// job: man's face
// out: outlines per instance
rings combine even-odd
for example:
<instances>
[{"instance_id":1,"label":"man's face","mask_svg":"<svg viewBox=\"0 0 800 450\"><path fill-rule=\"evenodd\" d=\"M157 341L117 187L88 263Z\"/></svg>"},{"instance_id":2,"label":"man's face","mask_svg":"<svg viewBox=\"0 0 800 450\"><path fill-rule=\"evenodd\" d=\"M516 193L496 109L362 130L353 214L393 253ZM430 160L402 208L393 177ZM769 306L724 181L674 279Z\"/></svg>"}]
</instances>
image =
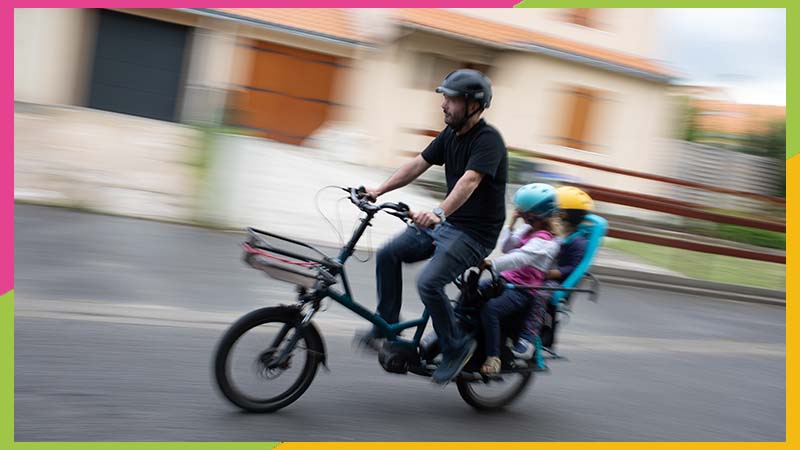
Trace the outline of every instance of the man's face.
<instances>
[{"instance_id":1,"label":"man's face","mask_svg":"<svg viewBox=\"0 0 800 450\"><path fill-rule=\"evenodd\" d=\"M444 115L444 120L447 125L452 126L460 122L466 116L466 100L462 97L450 97L446 95L443 95L443 101L441 105Z\"/></svg>"}]
</instances>

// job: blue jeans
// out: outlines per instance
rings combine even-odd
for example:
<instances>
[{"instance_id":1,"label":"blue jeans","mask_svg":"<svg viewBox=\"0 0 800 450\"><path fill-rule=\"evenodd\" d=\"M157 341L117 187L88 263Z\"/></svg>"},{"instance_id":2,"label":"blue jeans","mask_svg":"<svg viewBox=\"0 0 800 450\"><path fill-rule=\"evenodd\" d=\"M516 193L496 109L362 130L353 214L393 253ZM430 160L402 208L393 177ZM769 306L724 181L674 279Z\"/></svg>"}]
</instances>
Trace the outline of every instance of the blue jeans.
<instances>
[{"instance_id":1,"label":"blue jeans","mask_svg":"<svg viewBox=\"0 0 800 450\"><path fill-rule=\"evenodd\" d=\"M431 231L410 227L379 250L376 259L376 271L378 298L378 314L390 324L397 323L402 303L402 263L411 263L430 259L422 269L417 281L417 286L420 298L429 313L444 356L451 355L458 347L461 334L455 323L455 317L450 300L445 293L445 286L454 281L456 277L485 258L491 251L451 224L446 222Z\"/></svg>"},{"instance_id":2,"label":"blue jeans","mask_svg":"<svg viewBox=\"0 0 800 450\"><path fill-rule=\"evenodd\" d=\"M500 356L500 346L501 324L504 320L516 315L527 312L534 302L534 296L524 290L510 289L506 289L500 296L489 300L484 306L481 311L481 321L483 326L485 341L485 351L487 356Z\"/></svg>"}]
</instances>

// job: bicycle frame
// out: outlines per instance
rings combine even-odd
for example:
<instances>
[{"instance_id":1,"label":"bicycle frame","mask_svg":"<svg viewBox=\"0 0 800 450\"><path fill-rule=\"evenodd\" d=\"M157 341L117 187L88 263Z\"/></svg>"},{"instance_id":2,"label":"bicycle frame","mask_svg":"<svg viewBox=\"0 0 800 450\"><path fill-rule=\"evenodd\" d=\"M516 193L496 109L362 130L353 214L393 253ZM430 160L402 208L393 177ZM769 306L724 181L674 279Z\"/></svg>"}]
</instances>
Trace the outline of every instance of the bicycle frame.
<instances>
[{"instance_id":1,"label":"bicycle frame","mask_svg":"<svg viewBox=\"0 0 800 450\"><path fill-rule=\"evenodd\" d=\"M323 289L321 293L321 298L329 297L346 308L368 321L383 332L388 340L414 346L418 346L429 319L429 314L426 308L420 318L394 324L389 324L381 317L355 301L349 283L344 265L347 260L353 253L356 245L371 222L378 210L368 210L365 217L361 218L361 224L354 232L349 242L343 247L335 260L341 268L332 275L341 277L345 292L338 292L330 286ZM417 328L412 340L404 339L398 335L401 331L415 327Z\"/></svg>"},{"instance_id":2,"label":"bicycle frame","mask_svg":"<svg viewBox=\"0 0 800 450\"><path fill-rule=\"evenodd\" d=\"M314 308L308 312L303 322L308 322L318 309L320 300L328 297L371 323L385 335L388 341L398 343L416 348L419 344L430 317L426 308L420 318L394 324L390 324L376 313L374 313L355 301L346 272L345 263L354 252L356 245L366 230L370 226L375 215L385 207L392 204L387 204L367 208L358 206L366 214L346 245L341 249L339 255L333 259L328 257L322 252L310 245L270 233L250 228L250 230L287 241L310 249L322 256L322 260L306 257L277 249L270 249L278 253L316 263L325 267L325 282L318 280L315 286ZM551 288L542 286L506 285L511 289L525 289L552 290L561 295L571 292L586 292L596 295L596 289L580 289L573 286L563 286L556 288ZM405 339L399 336L400 332L415 327L416 330L412 340ZM344 293L332 288L336 277L340 277L344 288ZM601 236L606 228L600 227L601 232L596 234ZM294 342L290 342L289 348L293 347Z\"/></svg>"}]
</instances>

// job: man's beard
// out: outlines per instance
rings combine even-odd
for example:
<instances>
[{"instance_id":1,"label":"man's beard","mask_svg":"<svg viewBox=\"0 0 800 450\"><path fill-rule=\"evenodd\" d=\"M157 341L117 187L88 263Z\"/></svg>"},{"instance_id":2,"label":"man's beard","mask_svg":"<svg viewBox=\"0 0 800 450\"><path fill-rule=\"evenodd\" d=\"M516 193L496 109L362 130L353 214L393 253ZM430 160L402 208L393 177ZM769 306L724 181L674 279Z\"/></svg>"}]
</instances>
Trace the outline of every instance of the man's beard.
<instances>
[{"instance_id":1,"label":"man's beard","mask_svg":"<svg viewBox=\"0 0 800 450\"><path fill-rule=\"evenodd\" d=\"M463 119L463 115L462 117L455 118L457 117L453 114L449 115L445 114L445 118L444 119L445 123L449 126L460 123Z\"/></svg>"}]
</instances>

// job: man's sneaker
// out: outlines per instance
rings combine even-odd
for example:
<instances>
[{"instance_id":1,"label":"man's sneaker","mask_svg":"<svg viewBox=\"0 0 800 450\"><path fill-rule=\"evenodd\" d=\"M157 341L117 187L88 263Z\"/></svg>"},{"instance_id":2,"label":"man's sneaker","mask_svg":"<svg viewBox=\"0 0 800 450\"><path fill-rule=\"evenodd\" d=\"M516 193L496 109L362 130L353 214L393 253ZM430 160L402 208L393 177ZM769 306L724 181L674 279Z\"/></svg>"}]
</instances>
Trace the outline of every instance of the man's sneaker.
<instances>
[{"instance_id":1,"label":"man's sneaker","mask_svg":"<svg viewBox=\"0 0 800 450\"><path fill-rule=\"evenodd\" d=\"M386 338L378 337L376 336L373 330L367 331L360 331L355 334L353 341L353 346L357 349L373 353L379 353Z\"/></svg>"},{"instance_id":2,"label":"man's sneaker","mask_svg":"<svg viewBox=\"0 0 800 450\"><path fill-rule=\"evenodd\" d=\"M535 347L534 343L524 339L520 338L513 347L511 351L515 358L526 360L530 360L534 355L535 351Z\"/></svg>"},{"instance_id":3,"label":"man's sneaker","mask_svg":"<svg viewBox=\"0 0 800 450\"><path fill-rule=\"evenodd\" d=\"M432 375L432 381L438 384L445 385L458 375L467 363L477 347L477 342L470 337L466 337L454 354L444 358Z\"/></svg>"}]
</instances>

